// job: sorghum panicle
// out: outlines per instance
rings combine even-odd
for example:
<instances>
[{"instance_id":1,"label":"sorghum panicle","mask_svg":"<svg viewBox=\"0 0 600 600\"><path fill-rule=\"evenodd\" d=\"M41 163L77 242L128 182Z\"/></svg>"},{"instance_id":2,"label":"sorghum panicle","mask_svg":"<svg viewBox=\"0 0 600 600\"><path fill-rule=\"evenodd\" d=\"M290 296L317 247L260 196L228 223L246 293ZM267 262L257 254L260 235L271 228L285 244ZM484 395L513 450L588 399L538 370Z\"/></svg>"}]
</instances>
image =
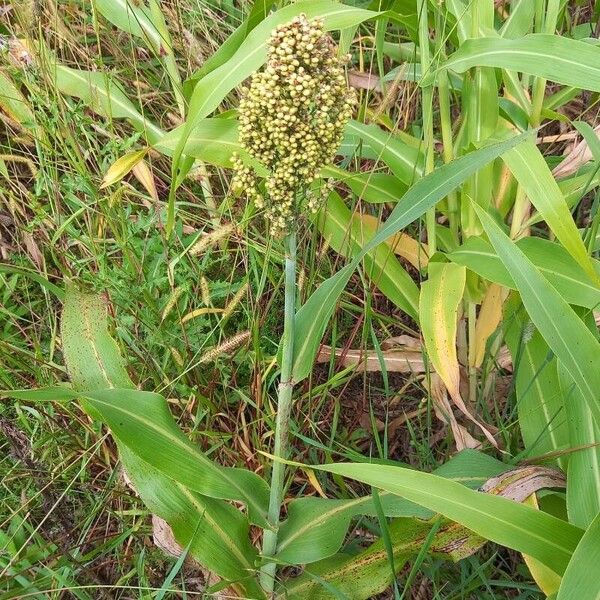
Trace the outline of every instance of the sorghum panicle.
<instances>
[{"instance_id":1,"label":"sorghum panicle","mask_svg":"<svg viewBox=\"0 0 600 600\"><path fill-rule=\"evenodd\" d=\"M332 160L341 141L344 127L351 115L355 101L354 90L347 88L344 69L347 58L339 58L333 40L324 32L322 20L308 21L303 14L273 31L268 46L268 60L264 70L253 74L250 85L244 92L239 108L240 142L242 148L268 168L270 173L265 182L266 195L260 192L255 172L236 155L233 160L236 171L234 182L255 204L256 208L265 208L273 234L280 235L289 231L300 214L306 207L313 211L317 210L320 199L311 195L307 188L317 177L321 168Z\"/></svg>"}]
</instances>

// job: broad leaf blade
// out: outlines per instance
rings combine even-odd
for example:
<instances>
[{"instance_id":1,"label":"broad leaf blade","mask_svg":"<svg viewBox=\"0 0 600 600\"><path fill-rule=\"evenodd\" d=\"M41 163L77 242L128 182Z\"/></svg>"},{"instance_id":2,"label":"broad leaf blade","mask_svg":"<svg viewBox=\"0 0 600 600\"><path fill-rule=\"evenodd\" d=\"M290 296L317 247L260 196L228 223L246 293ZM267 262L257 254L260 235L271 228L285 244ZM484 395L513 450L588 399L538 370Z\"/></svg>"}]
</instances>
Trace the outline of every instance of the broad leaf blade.
<instances>
[{"instance_id":1,"label":"broad leaf blade","mask_svg":"<svg viewBox=\"0 0 600 600\"><path fill-rule=\"evenodd\" d=\"M495 67L524 73L573 87L595 91L600 91L600 48L589 43L555 35L535 33L514 40L496 37L469 39L441 65L439 69L447 69L461 73L478 66ZM427 76L423 84L427 84Z\"/></svg>"},{"instance_id":2,"label":"broad leaf blade","mask_svg":"<svg viewBox=\"0 0 600 600\"><path fill-rule=\"evenodd\" d=\"M600 587L598 579L598 566L600 562L600 513L585 533L576 549L564 575L559 590L557 600L600 600Z\"/></svg>"},{"instance_id":3,"label":"broad leaf blade","mask_svg":"<svg viewBox=\"0 0 600 600\"><path fill-rule=\"evenodd\" d=\"M392 466L370 464L349 463L324 465L313 468L348 477L393 493L431 509L464 526L489 540L530 555L544 563L560 575L564 572L582 534L580 529L550 515L507 499L474 491L454 482L435 475Z\"/></svg>"},{"instance_id":4,"label":"broad leaf blade","mask_svg":"<svg viewBox=\"0 0 600 600\"><path fill-rule=\"evenodd\" d=\"M142 116L117 83L107 74L99 72L86 71L69 68L63 65L58 64L54 66L55 83L57 88L64 94L80 98L96 112L108 118L126 118L140 131L145 132L150 143L156 143L163 135L162 130L154 124Z\"/></svg>"},{"instance_id":5,"label":"broad leaf blade","mask_svg":"<svg viewBox=\"0 0 600 600\"><path fill-rule=\"evenodd\" d=\"M268 487L265 481L249 470L221 467L204 456L185 436L177 426L163 397L156 393L116 388L81 393L99 414L119 441L160 472L190 489L208 497L240 501L246 503L252 521L264 527L268 524L265 518L268 501Z\"/></svg>"},{"instance_id":6,"label":"broad leaf blade","mask_svg":"<svg viewBox=\"0 0 600 600\"><path fill-rule=\"evenodd\" d=\"M503 155L503 159L506 163L532 203L546 222L556 237L592 279L598 281L598 276L593 267L591 261L563 195L542 155L536 145L531 141L527 141Z\"/></svg>"},{"instance_id":7,"label":"broad leaf blade","mask_svg":"<svg viewBox=\"0 0 600 600\"><path fill-rule=\"evenodd\" d=\"M541 238L527 237L516 242L519 248L569 304L592 308L600 307L600 288L595 282L561 245ZM447 257L454 262L465 266L485 279L516 290L515 282L490 243L481 238L474 237L468 239L464 244L448 254ZM596 274L600 276L600 264L594 259L593 264Z\"/></svg>"},{"instance_id":8,"label":"broad leaf blade","mask_svg":"<svg viewBox=\"0 0 600 600\"><path fill-rule=\"evenodd\" d=\"M600 424L600 404L597 399L600 388L600 344L574 311L517 246L502 231L490 216L474 205L493 246L514 280L528 314L554 353L567 369L581 390L596 423Z\"/></svg>"}]
</instances>

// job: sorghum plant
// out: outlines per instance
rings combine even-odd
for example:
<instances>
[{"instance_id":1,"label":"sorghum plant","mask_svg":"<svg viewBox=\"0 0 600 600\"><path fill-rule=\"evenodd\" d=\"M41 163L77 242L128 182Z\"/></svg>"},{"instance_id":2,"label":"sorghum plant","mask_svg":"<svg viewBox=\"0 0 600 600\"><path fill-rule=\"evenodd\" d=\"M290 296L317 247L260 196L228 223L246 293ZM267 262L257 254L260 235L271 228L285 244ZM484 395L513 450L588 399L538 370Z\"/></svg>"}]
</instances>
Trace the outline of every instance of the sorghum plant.
<instances>
[{"instance_id":1,"label":"sorghum plant","mask_svg":"<svg viewBox=\"0 0 600 600\"><path fill-rule=\"evenodd\" d=\"M343 136L344 127L351 115L355 100L354 91L348 88L344 72L346 57L339 57L333 40L324 32L322 21L317 19L310 21L302 14L274 29L268 44L268 60L264 71L254 73L241 101L239 111L241 147L269 169L264 193L252 168L244 164L240 157L234 156L235 174L234 185L242 189L257 208L265 208L271 231L274 235L283 235L286 254L284 328L282 344L281 379L279 386L274 452L277 457L285 458L293 388L292 373L296 286L296 224L305 207L316 212L322 194L315 195L308 187L318 178L321 168L332 160ZM268 519L273 529L264 532L263 556L272 556L276 550L280 508L282 500L284 465L275 461L272 472ZM261 570L261 582L267 593L273 590L276 565L270 561Z\"/></svg>"}]
</instances>

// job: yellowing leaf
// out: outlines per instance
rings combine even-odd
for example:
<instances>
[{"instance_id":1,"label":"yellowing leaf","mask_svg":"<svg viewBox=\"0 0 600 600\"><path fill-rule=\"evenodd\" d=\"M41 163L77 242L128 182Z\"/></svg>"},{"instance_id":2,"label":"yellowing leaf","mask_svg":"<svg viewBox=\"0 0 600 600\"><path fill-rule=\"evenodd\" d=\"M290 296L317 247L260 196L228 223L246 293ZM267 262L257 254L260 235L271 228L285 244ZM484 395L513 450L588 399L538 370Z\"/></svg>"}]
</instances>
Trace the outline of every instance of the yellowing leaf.
<instances>
[{"instance_id":1,"label":"yellowing leaf","mask_svg":"<svg viewBox=\"0 0 600 600\"><path fill-rule=\"evenodd\" d=\"M484 358L486 345L488 339L493 334L501 320L502 316L502 307L508 292L503 286L493 283L488 288L483 299L478 317L476 322L475 333L475 350L474 363L470 366L480 367Z\"/></svg>"},{"instance_id":2,"label":"yellowing leaf","mask_svg":"<svg viewBox=\"0 0 600 600\"><path fill-rule=\"evenodd\" d=\"M105 188L121 180L126 175L143 159L147 152L147 148L142 150L134 151L128 153L118 159L109 168L103 179L100 189Z\"/></svg>"},{"instance_id":3,"label":"yellowing leaf","mask_svg":"<svg viewBox=\"0 0 600 600\"><path fill-rule=\"evenodd\" d=\"M153 175L151 170L146 161L142 159L138 163L133 166L132 171L133 174L136 178L146 190L155 202L158 202L158 195Z\"/></svg>"},{"instance_id":4,"label":"yellowing leaf","mask_svg":"<svg viewBox=\"0 0 600 600\"><path fill-rule=\"evenodd\" d=\"M548 567L538 560L526 554L522 555L533 578L538 586L546 596L550 596L556 593L560 587L561 577ZM526 499L523 503L539 509L535 493Z\"/></svg>"},{"instance_id":5,"label":"yellowing leaf","mask_svg":"<svg viewBox=\"0 0 600 600\"><path fill-rule=\"evenodd\" d=\"M463 295L466 279L466 268L450 263L432 263L429 267L429 279L422 285L419 304L419 317L426 349L434 368L446 386L453 400L460 396L459 386L460 380L459 366L456 349L456 340L458 309Z\"/></svg>"},{"instance_id":6,"label":"yellowing leaf","mask_svg":"<svg viewBox=\"0 0 600 600\"><path fill-rule=\"evenodd\" d=\"M422 285L419 304L419 320L427 352L433 366L448 390L453 401L465 416L479 427L491 443L497 445L487 428L474 418L465 405L460 395L460 372L456 348L458 309L462 299L466 280L466 268L452 263L430 263L429 268L429 279Z\"/></svg>"}]
</instances>

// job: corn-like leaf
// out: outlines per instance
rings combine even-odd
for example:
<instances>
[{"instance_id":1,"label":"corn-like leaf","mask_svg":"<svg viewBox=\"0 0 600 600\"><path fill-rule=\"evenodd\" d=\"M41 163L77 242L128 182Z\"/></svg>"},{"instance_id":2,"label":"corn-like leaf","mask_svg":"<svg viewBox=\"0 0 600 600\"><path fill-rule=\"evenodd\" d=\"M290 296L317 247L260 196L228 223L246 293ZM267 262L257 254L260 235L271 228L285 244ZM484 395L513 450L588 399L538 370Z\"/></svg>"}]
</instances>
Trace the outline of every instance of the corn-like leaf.
<instances>
[{"instance_id":1,"label":"corn-like leaf","mask_svg":"<svg viewBox=\"0 0 600 600\"><path fill-rule=\"evenodd\" d=\"M592 44L556 35L535 33L514 40L495 37L486 37L466 40L464 44L439 67L461 73L473 67L495 67L524 73L573 87L595 91L600 91L600 48ZM434 73L423 81L423 85L427 85L430 79L436 77Z\"/></svg>"},{"instance_id":2,"label":"corn-like leaf","mask_svg":"<svg viewBox=\"0 0 600 600\"><path fill-rule=\"evenodd\" d=\"M265 515L268 501L268 487L265 481L251 471L244 469L221 467L204 456L185 436L177 426L168 408L166 400L159 394L136 390L115 388L81 393L86 400L110 428L114 436L142 459L168 477L190 489L208 497L240 501L247 505L251 522L267 527Z\"/></svg>"},{"instance_id":3,"label":"corn-like leaf","mask_svg":"<svg viewBox=\"0 0 600 600\"><path fill-rule=\"evenodd\" d=\"M591 261L563 195L538 148L532 141L528 141L503 155L503 159L509 167L532 203L560 242L593 280L600 281Z\"/></svg>"},{"instance_id":4,"label":"corn-like leaf","mask_svg":"<svg viewBox=\"0 0 600 600\"><path fill-rule=\"evenodd\" d=\"M518 241L516 245L544 276L569 304L590 308L594 308L600 305L600 287L588 276L586 272L561 245L541 238L528 237ZM449 259L468 268L491 282L497 283L509 288L516 289L515 281L490 243L481 238L470 238L462 245L447 255ZM600 262L592 260L595 272L600 276Z\"/></svg>"},{"instance_id":5,"label":"corn-like leaf","mask_svg":"<svg viewBox=\"0 0 600 600\"><path fill-rule=\"evenodd\" d=\"M338 551L342 545L352 518L358 515L378 515L372 495L348 500L333 500L313 497L295 499L290 502L288 510L288 518L282 523L279 534L276 558L282 561L296 564L309 563L326 558ZM505 471L507 466L493 458L473 450L463 450L433 472L440 476L457 481L468 487L477 488L484 484L486 480ZM379 495L383 513L389 517L413 517L424 519L433 517L434 513L414 503L383 490Z\"/></svg>"},{"instance_id":6,"label":"corn-like leaf","mask_svg":"<svg viewBox=\"0 0 600 600\"><path fill-rule=\"evenodd\" d=\"M96 112L108 118L126 118L139 130L145 132L149 142L155 144L164 134L161 129L141 115L133 104L127 97L119 85L107 73L79 70L57 64L54 68L55 82L56 86L62 93L80 98Z\"/></svg>"},{"instance_id":7,"label":"corn-like leaf","mask_svg":"<svg viewBox=\"0 0 600 600\"><path fill-rule=\"evenodd\" d=\"M600 514L598 514L585 533L576 549L565 573L558 593L557 600L598 600L600 596L600 586L598 582L598 566L600 562Z\"/></svg>"},{"instance_id":8,"label":"corn-like leaf","mask_svg":"<svg viewBox=\"0 0 600 600\"><path fill-rule=\"evenodd\" d=\"M474 205L486 231L498 255L512 276L529 316L556 356L563 364L579 387L596 423L600 425L600 404L598 400L598 390L600 390L600 344L574 311L517 246L503 232L490 216Z\"/></svg>"},{"instance_id":9,"label":"corn-like leaf","mask_svg":"<svg viewBox=\"0 0 600 600\"><path fill-rule=\"evenodd\" d=\"M419 291L412 278L398 261L389 247L381 246L365 256L365 262L366 272L375 285L398 307L415 319L417 318ZM322 234L336 251L348 257L352 257L359 253L362 247L375 233L375 228L357 218L353 218L352 212L347 208L338 194L334 192L329 197L325 209L317 220L318 227Z\"/></svg>"},{"instance_id":10,"label":"corn-like leaf","mask_svg":"<svg viewBox=\"0 0 600 600\"><path fill-rule=\"evenodd\" d=\"M567 483L567 511L570 522L585 529L590 526L596 515L600 513L600 448L598 444L600 440L600 426L595 422L589 409L580 391L563 365L559 362L558 371L561 392L564 399L565 410L568 423L569 445L574 451L568 456Z\"/></svg>"},{"instance_id":11,"label":"corn-like leaf","mask_svg":"<svg viewBox=\"0 0 600 600\"><path fill-rule=\"evenodd\" d=\"M564 572L583 532L578 528L550 515L502 497L481 493L435 475L394 466L356 463L321 465L313 468L351 478L398 495L435 511L464 526L485 538L513 549L529 554L560 574Z\"/></svg>"},{"instance_id":12,"label":"corn-like leaf","mask_svg":"<svg viewBox=\"0 0 600 600\"><path fill-rule=\"evenodd\" d=\"M190 554L213 572L230 581L242 582L235 585L241 594L257 598L263 598L261 589L252 574L255 552L249 541L249 521L240 511L231 507L224 501L199 495L173 479L170 474L161 472L118 441L121 460L142 499L151 511L164 519L170 524L179 543L186 547L191 541ZM76 391L59 388L52 390L43 397L31 398L35 400L72 399L83 391L111 389L116 387L127 388L135 394L134 386L124 366L117 344L108 331L106 306L98 296L87 294L68 288L63 312L61 329L63 349L70 378ZM28 390L28 394L37 393L37 390ZM86 404L90 412L95 409ZM147 410L144 405L142 415Z\"/></svg>"},{"instance_id":13,"label":"corn-like leaf","mask_svg":"<svg viewBox=\"0 0 600 600\"><path fill-rule=\"evenodd\" d=\"M538 456L550 453L564 451L567 447L569 438L565 405L559 384L556 359L552 357L547 344L532 324L517 298L509 300L505 316L506 328L505 339L510 350L513 362L514 382L516 393L519 424L527 456ZM563 469L566 465L566 458L561 457L556 461Z\"/></svg>"}]
</instances>

